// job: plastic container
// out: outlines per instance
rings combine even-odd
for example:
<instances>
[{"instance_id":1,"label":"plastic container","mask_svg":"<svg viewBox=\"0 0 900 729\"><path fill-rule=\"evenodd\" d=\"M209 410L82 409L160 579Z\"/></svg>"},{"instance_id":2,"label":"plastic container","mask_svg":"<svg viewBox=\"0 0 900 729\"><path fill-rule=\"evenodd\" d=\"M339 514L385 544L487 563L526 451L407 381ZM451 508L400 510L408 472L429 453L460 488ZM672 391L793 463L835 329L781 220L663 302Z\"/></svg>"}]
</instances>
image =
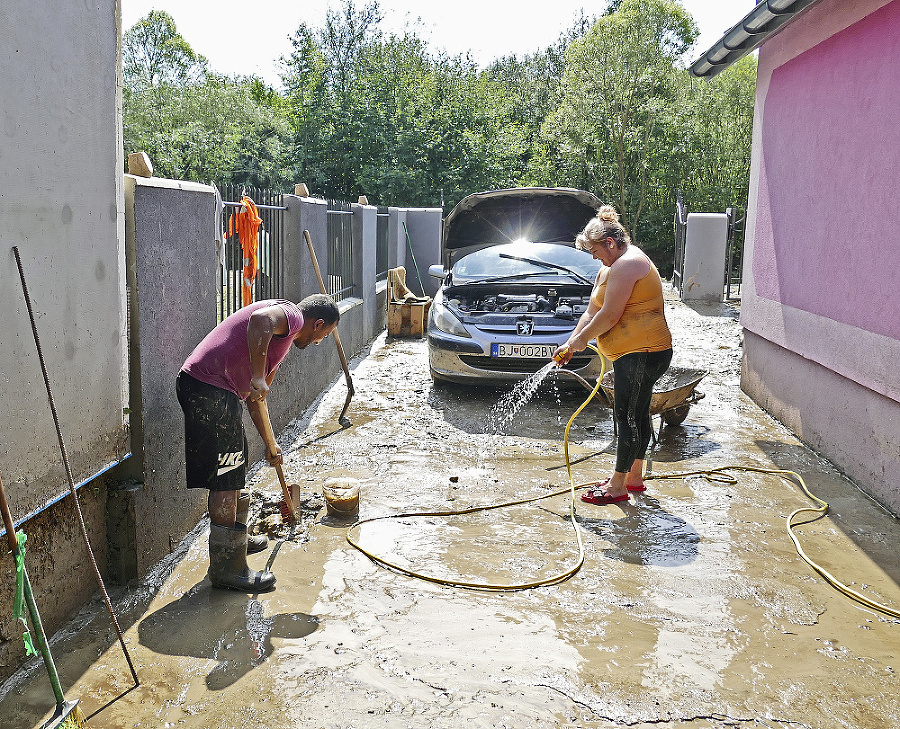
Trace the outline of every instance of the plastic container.
<instances>
[{"instance_id":1,"label":"plastic container","mask_svg":"<svg viewBox=\"0 0 900 729\"><path fill-rule=\"evenodd\" d=\"M360 489L358 480L350 478L328 478L323 485L323 495L326 502L327 514L336 518L345 519L355 518L358 514Z\"/></svg>"}]
</instances>

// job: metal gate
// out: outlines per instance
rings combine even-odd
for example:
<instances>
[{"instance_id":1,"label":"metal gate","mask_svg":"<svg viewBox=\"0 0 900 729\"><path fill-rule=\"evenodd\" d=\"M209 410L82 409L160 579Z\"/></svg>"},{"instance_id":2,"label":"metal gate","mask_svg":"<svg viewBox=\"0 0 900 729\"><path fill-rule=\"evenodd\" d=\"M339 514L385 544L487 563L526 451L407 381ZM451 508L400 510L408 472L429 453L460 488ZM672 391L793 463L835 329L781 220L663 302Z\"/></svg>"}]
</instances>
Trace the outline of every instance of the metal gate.
<instances>
[{"instance_id":1,"label":"metal gate","mask_svg":"<svg viewBox=\"0 0 900 729\"><path fill-rule=\"evenodd\" d=\"M733 207L726 210L728 225L728 230L725 277L726 300L734 300L739 299L741 295L744 230L744 226L746 219L746 212L741 218L737 219Z\"/></svg>"},{"instance_id":2,"label":"metal gate","mask_svg":"<svg viewBox=\"0 0 900 729\"><path fill-rule=\"evenodd\" d=\"M681 297L682 291L685 245L687 226L687 211L683 201L682 192L679 190L676 195L676 207L674 219L674 230L675 244L673 274L673 286Z\"/></svg>"}]
</instances>

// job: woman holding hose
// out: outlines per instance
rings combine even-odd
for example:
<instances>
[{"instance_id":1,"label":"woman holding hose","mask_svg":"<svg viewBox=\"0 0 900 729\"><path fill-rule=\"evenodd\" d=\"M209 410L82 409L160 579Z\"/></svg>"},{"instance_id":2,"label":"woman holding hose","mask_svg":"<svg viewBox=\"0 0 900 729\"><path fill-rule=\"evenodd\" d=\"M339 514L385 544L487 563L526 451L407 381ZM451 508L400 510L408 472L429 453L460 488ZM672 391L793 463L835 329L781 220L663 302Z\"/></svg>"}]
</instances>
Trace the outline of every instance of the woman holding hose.
<instances>
[{"instance_id":1,"label":"woman holding hose","mask_svg":"<svg viewBox=\"0 0 900 729\"><path fill-rule=\"evenodd\" d=\"M618 434L615 469L611 477L596 484L581 496L582 501L598 505L607 505L630 500L629 492L646 491L643 476L644 459L651 436L650 403L654 384L667 370L672 358L672 339L665 317L661 278L655 266L646 254L634 245L612 206L602 206L576 239L576 247L589 253L604 264L597 276L589 305L567 342L553 353L559 366L566 364L575 352L584 350L592 339L596 338L599 351L612 361L615 375L614 390L614 413Z\"/></svg>"}]
</instances>

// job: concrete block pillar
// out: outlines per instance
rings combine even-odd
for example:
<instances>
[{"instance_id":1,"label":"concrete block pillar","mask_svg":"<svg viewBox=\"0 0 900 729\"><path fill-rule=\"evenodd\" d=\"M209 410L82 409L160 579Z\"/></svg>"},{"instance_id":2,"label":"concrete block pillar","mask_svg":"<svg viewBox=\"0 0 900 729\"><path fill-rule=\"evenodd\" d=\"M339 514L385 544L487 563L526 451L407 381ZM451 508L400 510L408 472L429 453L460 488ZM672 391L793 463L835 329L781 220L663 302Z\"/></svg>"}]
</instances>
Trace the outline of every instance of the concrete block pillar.
<instances>
[{"instance_id":1,"label":"concrete block pillar","mask_svg":"<svg viewBox=\"0 0 900 729\"><path fill-rule=\"evenodd\" d=\"M728 229L728 219L726 213L690 213L687 219L681 296L682 300L721 301L724 295L725 265Z\"/></svg>"},{"instance_id":2,"label":"concrete block pillar","mask_svg":"<svg viewBox=\"0 0 900 729\"><path fill-rule=\"evenodd\" d=\"M285 260L291 263L286 267L286 291L291 292L287 298L296 302L307 296L321 292L303 232L309 231L323 280L327 280L327 202L321 199L286 196L286 212L285 229L286 239ZM289 275L292 283L287 281Z\"/></svg>"},{"instance_id":3,"label":"concrete block pillar","mask_svg":"<svg viewBox=\"0 0 900 729\"><path fill-rule=\"evenodd\" d=\"M110 549L119 552L120 581L144 574L165 556L194 527L206 509L206 492L186 490L184 468L183 414L175 396L175 378L185 359L216 323L216 288L215 199L213 187L194 182L125 176L126 224L126 251L130 308L131 419L134 437L132 443L134 455L123 474L144 485L126 484L116 493L119 503L114 510L122 519L111 527ZM132 531L130 544L124 532Z\"/></svg>"},{"instance_id":4,"label":"concrete block pillar","mask_svg":"<svg viewBox=\"0 0 900 729\"><path fill-rule=\"evenodd\" d=\"M442 226L442 210L437 208L407 210L406 221L410 241L404 239L404 243L407 247L406 252L407 287L419 294L420 277L424 295L434 296L440 284L438 280L429 276L427 272L430 265L441 263L440 250Z\"/></svg>"},{"instance_id":5,"label":"concrete block pillar","mask_svg":"<svg viewBox=\"0 0 900 729\"><path fill-rule=\"evenodd\" d=\"M389 264L389 268L395 268L399 266L405 266L407 246L404 229L404 225L406 222L407 212L405 208L389 207L388 211L390 216L388 230Z\"/></svg>"},{"instance_id":6,"label":"concrete block pillar","mask_svg":"<svg viewBox=\"0 0 900 729\"><path fill-rule=\"evenodd\" d=\"M355 296L363 300L363 338L360 347L375 335L375 324L377 297L375 296L377 263L377 206L355 204L350 207L353 211L352 236L354 251L354 262L353 279L356 287Z\"/></svg>"},{"instance_id":7,"label":"concrete block pillar","mask_svg":"<svg viewBox=\"0 0 900 729\"><path fill-rule=\"evenodd\" d=\"M282 263L284 278L284 298L296 302L301 300L302 262L307 260L308 256L301 223L301 212L303 205L303 198L295 195L284 195L283 203L287 209L284 214L284 230Z\"/></svg>"}]
</instances>

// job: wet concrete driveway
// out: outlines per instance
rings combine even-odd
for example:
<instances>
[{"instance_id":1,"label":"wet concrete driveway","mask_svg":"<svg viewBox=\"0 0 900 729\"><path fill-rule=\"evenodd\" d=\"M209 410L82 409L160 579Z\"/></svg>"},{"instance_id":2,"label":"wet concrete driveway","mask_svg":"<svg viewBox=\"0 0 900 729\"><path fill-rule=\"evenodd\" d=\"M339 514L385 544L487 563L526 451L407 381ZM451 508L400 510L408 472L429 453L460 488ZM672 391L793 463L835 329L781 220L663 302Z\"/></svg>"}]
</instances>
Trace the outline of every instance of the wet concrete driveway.
<instances>
[{"instance_id":1,"label":"wet concrete driveway","mask_svg":"<svg viewBox=\"0 0 900 729\"><path fill-rule=\"evenodd\" d=\"M129 691L130 675L101 602L88 608L52 645L69 698L78 698L93 727L353 728L380 727L849 727L869 729L900 726L900 621L860 606L837 591L797 556L784 519L810 502L796 484L770 474L736 471L733 484L697 476L650 480L648 492L608 508L577 503L577 522L586 552L583 566L573 577L556 585L511 592L474 591L436 584L379 567L346 541L346 525L327 516L319 493L324 478L350 475L362 483L360 517L466 508L537 496L568 487L563 451L563 429L588 392L559 390L550 379L513 417L497 405L507 391L431 386L424 340L380 340L352 364L356 394L348 414L353 426L341 430L335 420L344 400L343 378L282 438L288 478L302 486L303 519L288 537L250 560L255 567L269 564L279 579L274 592L252 596L213 590L204 578L207 565L205 525L139 589L113 594L142 686ZM675 338L675 365L710 370L698 389L706 393L681 426L665 428L652 455L652 473L660 475L737 465L798 471L812 492L832 505L825 519L798 518L797 534L809 558L870 599L900 608L899 523L740 393L740 334L736 308L728 305L692 306L671 300L668 314ZM528 504L449 518L426 517L368 522L353 532L363 548L406 568L443 579L508 584L551 578L578 563L578 542L569 517L569 493ZM609 476L615 451L609 410L592 402L572 425L569 447L576 485ZM46 717L52 697L41 667L6 684L0 706L3 727L33 727ZM271 513L280 488L265 465L254 475L255 506Z\"/></svg>"}]
</instances>

